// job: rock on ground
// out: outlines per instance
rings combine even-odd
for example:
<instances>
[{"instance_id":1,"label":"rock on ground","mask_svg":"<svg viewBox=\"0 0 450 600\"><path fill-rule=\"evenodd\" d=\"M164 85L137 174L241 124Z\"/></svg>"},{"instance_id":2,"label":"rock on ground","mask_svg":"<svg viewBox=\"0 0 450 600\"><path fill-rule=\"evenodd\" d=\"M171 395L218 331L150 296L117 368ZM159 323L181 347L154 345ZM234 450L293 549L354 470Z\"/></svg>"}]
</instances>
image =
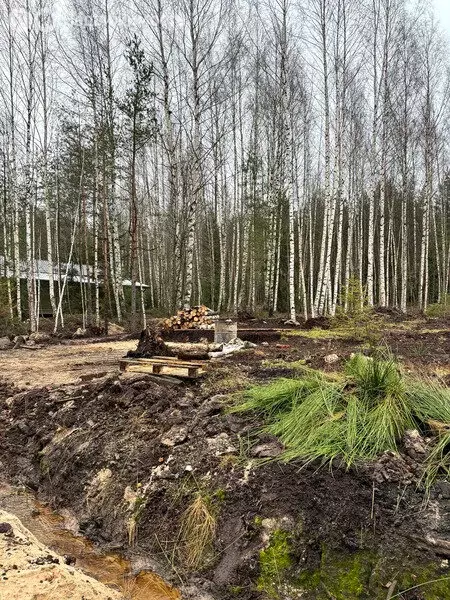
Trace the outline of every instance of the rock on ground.
<instances>
[{"instance_id":1,"label":"rock on ground","mask_svg":"<svg viewBox=\"0 0 450 600\"><path fill-rule=\"evenodd\" d=\"M9 349L14 345L8 337L0 337L0 350L5 350Z\"/></svg>"},{"instance_id":2,"label":"rock on ground","mask_svg":"<svg viewBox=\"0 0 450 600\"><path fill-rule=\"evenodd\" d=\"M118 592L108 587L79 570L64 563L64 559L39 542L30 531L26 529L18 518L11 514L0 510L0 599L52 600L57 599L86 600L120 600L124 597Z\"/></svg>"}]
</instances>

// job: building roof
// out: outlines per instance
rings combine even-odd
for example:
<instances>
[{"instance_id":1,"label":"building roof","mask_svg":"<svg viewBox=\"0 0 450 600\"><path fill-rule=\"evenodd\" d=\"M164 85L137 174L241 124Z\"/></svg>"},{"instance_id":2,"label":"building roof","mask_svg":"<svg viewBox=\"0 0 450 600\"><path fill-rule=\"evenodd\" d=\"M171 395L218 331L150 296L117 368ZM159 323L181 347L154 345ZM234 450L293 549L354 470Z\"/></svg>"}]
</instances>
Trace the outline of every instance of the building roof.
<instances>
[{"instance_id":1,"label":"building roof","mask_svg":"<svg viewBox=\"0 0 450 600\"><path fill-rule=\"evenodd\" d=\"M59 268L55 263L52 267L50 261L37 259L34 262L34 271L35 279L41 281L49 281L51 277L56 281L60 275L63 279L68 271L68 281L82 284L94 283L94 268L90 265L79 265L72 263L60 263ZM9 278L14 277L14 273L11 265L5 265L5 260L4 256L0 255L0 276L5 276ZM20 261L20 279L27 279L28 275L27 261ZM122 285L126 287L131 287L131 280L127 279L122 279ZM148 288L149 286L143 283L136 282L137 287ZM102 283L102 270L99 269L99 279L101 285Z\"/></svg>"}]
</instances>

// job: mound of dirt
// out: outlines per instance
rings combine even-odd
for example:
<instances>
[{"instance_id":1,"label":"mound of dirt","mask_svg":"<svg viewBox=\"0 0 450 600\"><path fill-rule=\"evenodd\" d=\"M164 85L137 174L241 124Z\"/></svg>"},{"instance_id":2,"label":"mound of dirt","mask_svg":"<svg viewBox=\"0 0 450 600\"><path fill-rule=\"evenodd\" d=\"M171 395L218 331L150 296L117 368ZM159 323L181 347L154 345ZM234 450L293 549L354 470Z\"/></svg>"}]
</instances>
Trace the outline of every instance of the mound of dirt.
<instances>
[{"instance_id":1,"label":"mound of dirt","mask_svg":"<svg viewBox=\"0 0 450 600\"><path fill-rule=\"evenodd\" d=\"M80 531L105 548L118 548L142 565L151 557L159 563L158 572L171 582L188 581L182 597L255 600L273 592L267 580L274 577L273 568L264 563L270 544L281 543L286 559L275 590L280 598L293 598L292 586L305 586L301 598L327 598L314 591L317 579L341 581L331 574L337 570L360 573L370 599L386 598L385 584L401 573L419 576L421 567L431 580L445 553L445 544L436 547L426 541L432 538L445 541L450 535L444 516L450 508L450 490L444 486L431 495L431 509L424 508L424 495L417 490L417 471L411 458L381 463L377 468L346 471L337 465L331 470L316 464L284 464L268 461L281 450L275 439L253 435L259 424L253 417L229 414L224 409L228 401L222 390L252 370L242 366L228 368L205 382L174 386L158 384L141 374L112 375L90 383L22 392L0 403L0 426L4 432L0 455L3 470L12 481L29 486L59 509L67 508L78 517ZM186 567L183 514L198 494L204 499L216 522L214 541L206 550L202 568L194 574ZM349 592L335 597L350 600L362 597ZM358 560L365 562L361 574L356 565Z\"/></svg>"}]
</instances>

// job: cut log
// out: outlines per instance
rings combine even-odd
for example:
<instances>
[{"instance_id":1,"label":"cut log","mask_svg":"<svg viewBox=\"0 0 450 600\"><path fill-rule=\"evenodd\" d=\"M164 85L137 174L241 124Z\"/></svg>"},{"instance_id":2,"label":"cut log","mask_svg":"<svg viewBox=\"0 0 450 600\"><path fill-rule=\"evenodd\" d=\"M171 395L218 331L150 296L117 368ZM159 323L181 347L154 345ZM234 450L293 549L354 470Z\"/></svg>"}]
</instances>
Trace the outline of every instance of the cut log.
<instances>
[{"instance_id":1,"label":"cut log","mask_svg":"<svg viewBox=\"0 0 450 600\"><path fill-rule=\"evenodd\" d=\"M213 326L214 319L213 318L214 314L212 310L203 305L199 306L196 306L186 310L179 310L177 314L162 321L162 327L167 330L174 329L191 329L199 327L205 328Z\"/></svg>"},{"instance_id":2,"label":"cut log","mask_svg":"<svg viewBox=\"0 0 450 600\"><path fill-rule=\"evenodd\" d=\"M175 355L182 359L191 360L208 360L209 356L208 355L209 352L216 352L222 350L222 345L215 344L201 343L202 342L194 343L166 342L166 346L169 348L173 355Z\"/></svg>"}]
</instances>

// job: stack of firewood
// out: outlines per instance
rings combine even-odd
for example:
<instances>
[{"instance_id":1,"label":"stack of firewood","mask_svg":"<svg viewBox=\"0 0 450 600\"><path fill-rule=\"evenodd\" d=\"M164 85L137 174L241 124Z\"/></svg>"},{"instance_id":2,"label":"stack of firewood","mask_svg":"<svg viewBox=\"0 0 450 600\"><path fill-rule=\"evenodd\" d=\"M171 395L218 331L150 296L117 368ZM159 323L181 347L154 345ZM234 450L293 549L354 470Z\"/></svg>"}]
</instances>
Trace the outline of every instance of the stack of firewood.
<instances>
[{"instance_id":1,"label":"stack of firewood","mask_svg":"<svg viewBox=\"0 0 450 600\"><path fill-rule=\"evenodd\" d=\"M214 321L215 313L210 309L203 305L201 305L185 310L179 310L176 315L163 320L162 325L165 330L186 329L212 329L214 325Z\"/></svg>"}]
</instances>

